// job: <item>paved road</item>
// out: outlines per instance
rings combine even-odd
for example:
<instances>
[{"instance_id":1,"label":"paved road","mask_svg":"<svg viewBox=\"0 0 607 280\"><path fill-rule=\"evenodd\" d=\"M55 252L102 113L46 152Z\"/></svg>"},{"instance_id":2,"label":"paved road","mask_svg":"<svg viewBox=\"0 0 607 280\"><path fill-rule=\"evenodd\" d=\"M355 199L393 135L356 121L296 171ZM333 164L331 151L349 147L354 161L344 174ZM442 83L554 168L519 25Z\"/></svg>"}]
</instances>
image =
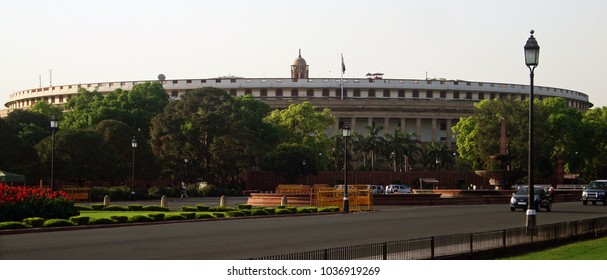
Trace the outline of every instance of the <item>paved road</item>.
<instances>
[{"instance_id":1,"label":"paved road","mask_svg":"<svg viewBox=\"0 0 607 280\"><path fill-rule=\"evenodd\" d=\"M41 259L45 260L86 259L94 260L113 259L238 259L351 245L409 239L439 235L487 231L525 226L525 211L510 212L508 205L499 205L381 207L377 211L347 215L342 214L233 220L202 221L122 227L6 235L0 235L0 259ZM556 203L552 212L538 212L537 224L546 224L607 216L607 206L582 206L580 202Z\"/></svg>"}]
</instances>

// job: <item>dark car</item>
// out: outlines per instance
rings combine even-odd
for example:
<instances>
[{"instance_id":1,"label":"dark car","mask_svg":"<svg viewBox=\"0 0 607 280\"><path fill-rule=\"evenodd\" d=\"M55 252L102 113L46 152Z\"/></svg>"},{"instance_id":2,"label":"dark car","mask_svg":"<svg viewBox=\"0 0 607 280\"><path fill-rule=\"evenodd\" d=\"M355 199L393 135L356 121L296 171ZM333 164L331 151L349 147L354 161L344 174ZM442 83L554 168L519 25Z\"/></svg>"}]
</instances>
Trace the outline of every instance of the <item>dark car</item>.
<instances>
[{"instance_id":1,"label":"dark car","mask_svg":"<svg viewBox=\"0 0 607 280\"><path fill-rule=\"evenodd\" d=\"M591 181L589 185L585 187L582 193L582 199L583 205L587 205L589 201L594 205L596 205L598 201L601 201L603 205L607 205L607 180L598 180L594 181Z\"/></svg>"},{"instance_id":2,"label":"dark car","mask_svg":"<svg viewBox=\"0 0 607 280\"><path fill-rule=\"evenodd\" d=\"M533 204L536 211L540 211L540 207L546 209L546 211L550 212L552 207L552 197L549 192L545 187L534 186L534 200ZM515 211L518 208L527 209L528 193L528 186L520 186L514 194L513 192L510 202L510 207L511 211Z\"/></svg>"}]
</instances>

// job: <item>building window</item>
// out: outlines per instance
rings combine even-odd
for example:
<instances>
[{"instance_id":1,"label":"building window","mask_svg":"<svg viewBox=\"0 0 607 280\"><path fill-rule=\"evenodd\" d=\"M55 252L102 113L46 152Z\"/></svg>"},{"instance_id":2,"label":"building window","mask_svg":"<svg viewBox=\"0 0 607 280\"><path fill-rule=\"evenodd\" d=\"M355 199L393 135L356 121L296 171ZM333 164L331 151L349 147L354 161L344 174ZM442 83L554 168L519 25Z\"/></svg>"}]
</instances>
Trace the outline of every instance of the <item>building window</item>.
<instances>
[{"instance_id":1,"label":"building window","mask_svg":"<svg viewBox=\"0 0 607 280\"><path fill-rule=\"evenodd\" d=\"M292 89L291 92L291 97L297 97L298 95L298 89Z\"/></svg>"},{"instance_id":2,"label":"building window","mask_svg":"<svg viewBox=\"0 0 607 280\"><path fill-rule=\"evenodd\" d=\"M207 81L203 79L202 81L201 79L201 83L206 83Z\"/></svg>"},{"instance_id":3,"label":"building window","mask_svg":"<svg viewBox=\"0 0 607 280\"><path fill-rule=\"evenodd\" d=\"M412 96L414 97L412 98L419 98L419 91L417 90L413 90Z\"/></svg>"},{"instance_id":4,"label":"building window","mask_svg":"<svg viewBox=\"0 0 607 280\"><path fill-rule=\"evenodd\" d=\"M405 96L405 91L401 89L401 90L398 91L398 97L400 98L404 98Z\"/></svg>"},{"instance_id":5,"label":"building window","mask_svg":"<svg viewBox=\"0 0 607 280\"><path fill-rule=\"evenodd\" d=\"M237 93L236 89L230 89L230 95L232 96L236 96L237 94Z\"/></svg>"},{"instance_id":6,"label":"building window","mask_svg":"<svg viewBox=\"0 0 607 280\"><path fill-rule=\"evenodd\" d=\"M431 91L427 91L426 94L426 98L433 98L433 92Z\"/></svg>"},{"instance_id":7,"label":"building window","mask_svg":"<svg viewBox=\"0 0 607 280\"><path fill-rule=\"evenodd\" d=\"M460 98L458 90L457 92L456 90L453 94L453 99L459 99Z\"/></svg>"},{"instance_id":8,"label":"building window","mask_svg":"<svg viewBox=\"0 0 607 280\"><path fill-rule=\"evenodd\" d=\"M192 80L186 80L187 85L188 84L191 84L192 82Z\"/></svg>"},{"instance_id":9,"label":"building window","mask_svg":"<svg viewBox=\"0 0 607 280\"><path fill-rule=\"evenodd\" d=\"M374 97L376 96L375 91L375 89L370 89L368 93L369 98L370 97Z\"/></svg>"},{"instance_id":10,"label":"building window","mask_svg":"<svg viewBox=\"0 0 607 280\"><path fill-rule=\"evenodd\" d=\"M447 96L446 95L446 91L440 91L440 98L446 98Z\"/></svg>"},{"instance_id":11,"label":"building window","mask_svg":"<svg viewBox=\"0 0 607 280\"><path fill-rule=\"evenodd\" d=\"M309 97L314 97L314 90L312 89L308 89L306 92L306 96Z\"/></svg>"},{"instance_id":12,"label":"building window","mask_svg":"<svg viewBox=\"0 0 607 280\"><path fill-rule=\"evenodd\" d=\"M446 123L442 122L441 124L440 122L440 130L442 131L446 131Z\"/></svg>"},{"instance_id":13,"label":"building window","mask_svg":"<svg viewBox=\"0 0 607 280\"><path fill-rule=\"evenodd\" d=\"M276 96L278 97L282 97L283 95L283 90L281 89L277 89L276 92Z\"/></svg>"},{"instance_id":14,"label":"building window","mask_svg":"<svg viewBox=\"0 0 607 280\"><path fill-rule=\"evenodd\" d=\"M361 94L360 89L354 89L354 97L360 97Z\"/></svg>"},{"instance_id":15,"label":"building window","mask_svg":"<svg viewBox=\"0 0 607 280\"><path fill-rule=\"evenodd\" d=\"M480 100L484 100L484 93L480 92L479 94L478 92L478 99ZM470 93L471 94L469 91L467 94Z\"/></svg>"},{"instance_id":16,"label":"building window","mask_svg":"<svg viewBox=\"0 0 607 280\"><path fill-rule=\"evenodd\" d=\"M329 97L330 95L330 90L325 88L325 89L322 90L322 96L325 97Z\"/></svg>"},{"instance_id":17,"label":"building window","mask_svg":"<svg viewBox=\"0 0 607 280\"><path fill-rule=\"evenodd\" d=\"M384 89L383 93L383 97L390 97L390 90L386 89Z\"/></svg>"},{"instance_id":18,"label":"building window","mask_svg":"<svg viewBox=\"0 0 607 280\"><path fill-rule=\"evenodd\" d=\"M466 99L470 100L471 98L472 100L472 93L471 92L467 92L466 95Z\"/></svg>"},{"instance_id":19,"label":"building window","mask_svg":"<svg viewBox=\"0 0 607 280\"><path fill-rule=\"evenodd\" d=\"M173 90L171 93L171 97L177 98L178 96L178 91L177 90Z\"/></svg>"},{"instance_id":20,"label":"building window","mask_svg":"<svg viewBox=\"0 0 607 280\"><path fill-rule=\"evenodd\" d=\"M490 94L490 98L491 100L495 99L495 94L493 93Z\"/></svg>"},{"instance_id":21,"label":"building window","mask_svg":"<svg viewBox=\"0 0 607 280\"><path fill-rule=\"evenodd\" d=\"M260 90L260 96L263 97L267 97L267 89L263 88Z\"/></svg>"}]
</instances>

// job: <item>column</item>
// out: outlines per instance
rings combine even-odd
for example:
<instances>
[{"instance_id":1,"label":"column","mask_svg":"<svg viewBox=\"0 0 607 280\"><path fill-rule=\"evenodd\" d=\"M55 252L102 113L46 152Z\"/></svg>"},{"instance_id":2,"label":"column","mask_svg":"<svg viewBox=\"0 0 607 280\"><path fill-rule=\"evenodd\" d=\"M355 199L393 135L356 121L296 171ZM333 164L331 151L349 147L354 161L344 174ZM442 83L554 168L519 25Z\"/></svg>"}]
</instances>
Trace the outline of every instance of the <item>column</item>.
<instances>
[{"instance_id":1,"label":"column","mask_svg":"<svg viewBox=\"0 0 607 280\"><path fill-rule=\"evenodd\" d=\"M421 120L422 119L418 118L416 120L416 137L418 141L419 139L420 143L422 138L421 135Z\"/></svg>"},{"instance_id":2,"label":"column","mask_svg":"<svg viewBox=\"0 0 607 280\"><path fill-rule=\"evenodd\" d=\"M453 141L452 136L452 132L451 128L452 124L452 119L450 118L448 118L446 124L446 140L448 147L449 147L453 146L451 144Z\"/></svg>"},{"instance_id":3,"label":"column","mask_svg":"<svg viewBox=\"0 0 607 280\"><path fill-rule=\"evenodd\" d=\"M437 120L436 118L432 118L432 126L431 141L433 142L437 142Z\"/></svg>"}]
</instances>

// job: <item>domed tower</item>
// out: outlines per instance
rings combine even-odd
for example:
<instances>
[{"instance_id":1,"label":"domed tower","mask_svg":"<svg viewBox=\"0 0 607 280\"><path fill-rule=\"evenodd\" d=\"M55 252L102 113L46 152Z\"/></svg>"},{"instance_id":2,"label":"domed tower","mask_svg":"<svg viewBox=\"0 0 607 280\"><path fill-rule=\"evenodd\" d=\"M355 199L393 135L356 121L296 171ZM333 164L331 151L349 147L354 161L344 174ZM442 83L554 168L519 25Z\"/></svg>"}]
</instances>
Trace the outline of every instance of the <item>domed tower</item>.
<instances>
[{"instance_id":1,"label":"domed tower","mask_svg":"<svg viewBox=\"0 0 607 280\"><path fill-rule=\"evenodd\" d=\"M301 48L299 51L299 56L296 58L291 66L291 77L293 81L297 81L297 79L308 79L309 68L306 62L301 56Z\"/></svg>"}]
</instances>

